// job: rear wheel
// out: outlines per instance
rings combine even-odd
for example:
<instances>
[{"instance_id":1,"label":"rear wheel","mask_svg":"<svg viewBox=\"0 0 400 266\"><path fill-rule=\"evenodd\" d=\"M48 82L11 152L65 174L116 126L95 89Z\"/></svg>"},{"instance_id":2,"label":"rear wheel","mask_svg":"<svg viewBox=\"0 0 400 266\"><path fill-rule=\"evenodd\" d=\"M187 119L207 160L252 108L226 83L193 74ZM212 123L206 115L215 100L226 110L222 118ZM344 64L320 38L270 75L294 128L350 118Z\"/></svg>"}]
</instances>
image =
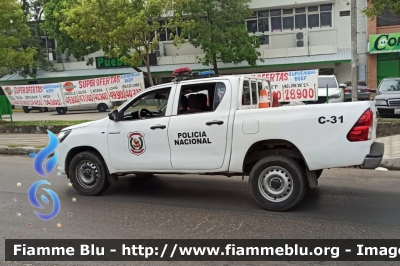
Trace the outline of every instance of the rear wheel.
<instances>
[{"instance_id":1,"label":"rear wheel","mask_svg":"<svg viewBox=\"0 0 400 266\"><path fill-rule=\"evenodd\" d=\"M103 161L98 153L87 151L86 152L82 152L76 155L72 160L69 167L69 176L74 188L78 193L82 195L93 196L98 195L102 193L107 190L110 185L108 178L108 173L105 165Z\"/></svg>"},{"instance_id":2,"label":"rear wheel","mask_svg":"<svg viewBox=\"0 0 400 266\"><path fill-rule=\"evenodd\" d=\"M99 104L97 108L99 112L106 112L108 108L108 106L106 104L102 103L103 104Z\"/></svg>"},{"instance_id":3,"label":"rear wheel","mask_svg":"<svg viewBox=\"0 0 400 266\"><path fill-rule=\"evenodd\" d=\"M271 211L285 211L292 208L302 201L307 189L307 181L305 176L305 172L298 162L291 158L279 155L272 156L268 156L262 159L255 164L250 173L249 184L251 193L254 199L264 208Z\"/></svg>"},{"instance_id":4,"label":"rear wheel","mask_svg":"<svg viewBox=\"0 0 400 266\"><path fill-rule=\"evenodd\" d=\"M31 111L28 109L23 109L24 111L24 113L29 113Z\"/></svg>"},{"instance_id":5,"label":"rear wheel","mask_svg":"<svg viewBox=\"0 0 400 266\"><path fill-rule=\"evenodd\" d=\"M61 115L66 114L67 110L67 108L63 107L57 107L56 109L57 113Z\"/></svg>"}]
</instances>

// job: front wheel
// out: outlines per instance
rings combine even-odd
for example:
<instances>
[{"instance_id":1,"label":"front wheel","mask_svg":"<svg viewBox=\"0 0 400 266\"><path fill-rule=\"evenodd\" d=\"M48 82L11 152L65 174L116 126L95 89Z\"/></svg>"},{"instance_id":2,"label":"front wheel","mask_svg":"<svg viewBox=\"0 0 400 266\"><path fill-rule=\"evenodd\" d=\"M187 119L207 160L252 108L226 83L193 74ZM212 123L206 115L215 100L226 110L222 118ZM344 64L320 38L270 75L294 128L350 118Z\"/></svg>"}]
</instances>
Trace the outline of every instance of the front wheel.
<instances>
[{"instance_id":1,"label":"front wheel","mask_svg":"<svg viewBox=\"0 0 400 266\"><path fill-rule=\"evenodd\" d=\"M67 110L67 108L63 107L57 107L56 110L59 115L61 115L66 114Z\"/></svg>"},{"instance_id":2,"label":"front wheel","mask_svg":"<svg viewBox=\"0 0 400 266\"><path fill-rule=\"evenodd\" d=\"M103 161L97 153L88 151L86 151L78 154L73 158L70 164L69 169L69 176L74 188L79 194L89 196L93 196L98 195L106 191L110 184L108 179L108 175L106 167Z\"/></svg>"},{"instance_id":3,"label":"front wheel","mask_svg":"<svg viewBox=\"0 0 400 266\"><path fill-rule=\"evenodd\" d=\"M298 162L291 158L278 155L268 156L262 159L255 164L250 173L249 181L250 191L254 199L265 209L272 211L286 211L292 208L302 201L307 189L307 183L304 170Z\"/></svg>"},{"instance_id":4,"label":"front wheel","mask_svg":"<svg viewBox=\"0 0 400 266\"><path fill-rule=\"evenodd\" d=\"M100 104L99 104L97 108L99 112L106 112L108 108L108 106L106 104L102 103Z\"/></svg>"}]
</instances>

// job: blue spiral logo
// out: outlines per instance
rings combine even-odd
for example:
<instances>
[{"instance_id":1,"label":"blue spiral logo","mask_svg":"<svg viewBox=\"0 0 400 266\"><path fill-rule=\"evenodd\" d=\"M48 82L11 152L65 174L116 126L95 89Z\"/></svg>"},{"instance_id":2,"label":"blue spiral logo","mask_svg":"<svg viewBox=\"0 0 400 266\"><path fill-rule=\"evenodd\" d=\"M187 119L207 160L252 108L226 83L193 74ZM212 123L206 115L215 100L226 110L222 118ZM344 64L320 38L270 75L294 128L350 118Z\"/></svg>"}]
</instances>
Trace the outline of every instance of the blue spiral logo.
<instances>
[{"instance_id":1,"label":"blue spiral logo","mask_svg":"<svg viewBox=\"0 0 400 266\"><path fill-rule=\"evenodd\" d=\"M59 141L57 137L51 131L47 130L49 137L49 141L48 145L44 148L36 155L34 160L33 167L36 173L44 177L50 174L55 168L58 162L58 153L55 151L58 146L59 145ZM41 219L46 221L51 219L58 215L60 208L60 201L58 196L55 192L51 190L46 188L41 188L50 195L51 199L54 203L52 212L49 214L44 214L34 211L37 217ZM33 206L39 209L43 209L45 208L41 205L36 197L36 194L39 186L44 184L51 185L51 183L46 180L40 180L31 185L28 191L28 198ZM41 199L45 204L49 204L49 199L45 195L41 195ZM45 161L54 151L54 155L45 162Z\"/></svg>"},{"instance_id":2,"label":"blue spiral logo","mask_svg":"<svg viewBox=\"0 0 400 266\"><path fill-rule=\"evenodd\" d=\"M46 221L51 219L58 215L58 214L60 210L60 201L58 196L55 192L51 190L46 188L42 188L42 190L46 191L50 196L53 202L54 202L53 211L49 214L42 214L36 211L34 211L37 217L41 219ZM44 208L39 202L36 197L36 193L39 186L43 184L52 185L46 180L40 180L31 185L31 186L28 191L28 198L32 205L35 207L40 209L44 209ZM50 203L49 202L48 198L44 195L41 195L41 196L42 201L46 204Z\"/></svg>"},{"instance_id":3,"label":"blue spiral logo","mask_svg":"<svg viewBox=\"0 0 400 266\"><path fill-rule=\"evenodd\" d=\"M49 140L48 145L39 152L36 156L34 162L34 169L36 173L44 177L52 172L56 166L58 162L58 152L55 152L54 156L47 160L46 164L45 165L45 169L43 169L43 165L48 156L54 152L58 146L59 145L59 141L57 137L51 131L47 130L49 136Z\"/></svg>"}]
</instances>

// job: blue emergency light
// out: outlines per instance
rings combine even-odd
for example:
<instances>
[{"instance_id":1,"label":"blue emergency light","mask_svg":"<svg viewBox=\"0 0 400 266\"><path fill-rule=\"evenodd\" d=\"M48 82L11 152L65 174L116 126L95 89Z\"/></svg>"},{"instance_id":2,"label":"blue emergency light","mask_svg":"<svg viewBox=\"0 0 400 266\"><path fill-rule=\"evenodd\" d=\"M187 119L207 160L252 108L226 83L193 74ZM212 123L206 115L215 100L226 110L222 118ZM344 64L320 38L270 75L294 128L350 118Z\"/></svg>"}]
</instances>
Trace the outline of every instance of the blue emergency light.
<instances>
[{"instance_id":1,"label":"blue emergency light","mask_svg":"<svg viewBox=\"0 0 400 266\"><path fill-rule=\"evenodd\" d=\"M201 77L215 75L215 72L211 70L207 71L204 71L199 73L200 78Z\"/></svg>"}]
</instances>

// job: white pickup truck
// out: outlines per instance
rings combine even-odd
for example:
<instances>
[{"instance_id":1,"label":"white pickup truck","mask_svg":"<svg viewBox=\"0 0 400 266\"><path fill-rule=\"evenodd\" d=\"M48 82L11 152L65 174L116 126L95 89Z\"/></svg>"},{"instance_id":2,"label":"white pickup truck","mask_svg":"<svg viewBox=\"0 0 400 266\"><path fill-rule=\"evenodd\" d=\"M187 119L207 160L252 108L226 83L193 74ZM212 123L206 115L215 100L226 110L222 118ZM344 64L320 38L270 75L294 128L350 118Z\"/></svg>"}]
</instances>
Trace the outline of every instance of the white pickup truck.
<instances>
[{"instance_id":1,"label":"white pickup truck","mask_svg":"<svg viewBox=\"0 0 400 266\"><path fill-rule=\"evenodd\" d=\"M185 79L148 88L109 114L106 118L65 128L58 136L60 143L57 149L59 157L58 169L69 178L75 190L82 195L99 195L122 175L133 174L145 176L156 174L197 174L235 176L249 176L249 188L255 200L265 209L275 211L290 210L302 200L308 188L315 188L323 169L350 166L358 166L369 169L378 167L383 159L384 145L376 142L377 118L375 104L369 101L315 105L282 106L265 108L258 108L260 89L269 87L269 82L261 78L251 78L244 76L224 76L218 77Z\"/></svg>"}]
</instances>

